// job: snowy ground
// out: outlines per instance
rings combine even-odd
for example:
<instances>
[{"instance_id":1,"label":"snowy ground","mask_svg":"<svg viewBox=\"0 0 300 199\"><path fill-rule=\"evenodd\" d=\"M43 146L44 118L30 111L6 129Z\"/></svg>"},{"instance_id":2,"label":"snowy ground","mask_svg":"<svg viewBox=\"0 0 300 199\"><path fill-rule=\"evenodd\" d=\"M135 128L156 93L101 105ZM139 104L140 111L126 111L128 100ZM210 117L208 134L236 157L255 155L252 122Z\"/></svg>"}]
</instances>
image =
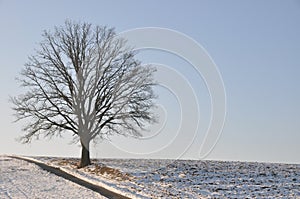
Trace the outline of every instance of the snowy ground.
<instances>
[{"instance_id":1,"label":"snowy ground","mask_svg":"<svg viewBox=\"0 0 300 199\"><path fill-rule=\"evenodd\" d=\"M15 159L10 158L5 156L0 156L0 199L11 198L17 199L30 198L96 198L105 198L97 193L88 189L71 182L48 172L41 169L37 166L33 164L23 161Z\"/></svg>"},{"instance_id":2,"label":"snowy ground","mask_svg":"<svg viewBox=\"0 0 300 199\"><path fill-rule=\"evenodd\" d=\"M300 165L294 164L249 163L243 162L200 161L176 160L148 160L104 159L96 161L94 165L81 169L76 169L76 162L79 160L68 158L69 159L42 157L37 158L51 165L59 166L70 173L110 189L116 192L125 194L130 197L143 198L300 198Z\"/></svg>"}]
</instances>

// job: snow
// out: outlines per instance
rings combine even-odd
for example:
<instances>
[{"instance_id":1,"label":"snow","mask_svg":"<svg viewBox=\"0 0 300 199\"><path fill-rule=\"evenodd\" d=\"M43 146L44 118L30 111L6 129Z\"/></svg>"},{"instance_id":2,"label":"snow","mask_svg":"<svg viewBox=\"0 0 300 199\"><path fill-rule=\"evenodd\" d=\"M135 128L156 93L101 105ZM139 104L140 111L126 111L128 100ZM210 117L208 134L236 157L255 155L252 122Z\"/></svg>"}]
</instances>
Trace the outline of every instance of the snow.
<instances>
[{"instance_id":1,"label":"snow","mask_svg":"<svg viewBox=\"0 0 300 199\"><path fill-rule=\"evenodd\" d=\"M130 198L300 198L300 164L285 164L245 162L205 161L179 160L161 160L107 159L93 160L94 164L82 169L77 169L76 164L79 159L69 158L41 157L27 158L39 162L43 162L51 166L59 167L60 169L84 180L103 187L114 192L121 194ZM97 193L43 170L34 164L0 155L0 198L105 198Z\"/></svg>"},{"instance_id":2,"label":"snow","mask_svg":"<svg viewBox=\"0 0 300 199\"><path fill-rule=\"evenodd\" d=\"M268 163L246 162L204 161L180 160L154 160L114 159L102 159L95 161L97 163L86 168L77 169L74 163L79 160L71 159L67 159L43 157L39 157L38 159L48 164L57 166L70 173L86 180L104 187L115 192L125 195L131 198L300 198L300 164L282 164ZM111 169L101 173L101 168L109 168Z\"/></svg>"},{"instance_id":3,"label":"snow","mask_svg":"<svg viewBox=\"0 0 300 199\"><path fill-rule=\"evenodd\" d=\"M34 164L25 161L19 160L5 156L0 156L0 198L16 198L20 199L27 198L106 198L93 191L83 187L43 170Z\"/></svg>"}]
</instances>

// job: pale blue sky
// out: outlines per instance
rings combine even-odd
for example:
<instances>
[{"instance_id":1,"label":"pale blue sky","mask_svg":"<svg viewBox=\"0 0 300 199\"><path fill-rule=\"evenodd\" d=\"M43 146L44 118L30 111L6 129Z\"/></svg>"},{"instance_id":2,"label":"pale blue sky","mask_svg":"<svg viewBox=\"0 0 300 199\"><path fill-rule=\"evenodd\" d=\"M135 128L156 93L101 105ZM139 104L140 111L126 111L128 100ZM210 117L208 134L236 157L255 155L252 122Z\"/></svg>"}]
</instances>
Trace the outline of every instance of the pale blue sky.
<instances>
[{"instance_id":1,"label":"pale blue sky","mask_svg":"<svg viewBox=\"0 0 300 199\"><path fill-rule=\"evenodd\" d=\"M1 68L0 101L1 112L0 153L10 154L79 156L79 148L75 145L68 145L69 139L58 139L48 142L40 141L34 142L30 145L23 145L13 140L20 135L21 123L12 123L13 118L8 101L9 95L15 95L23 92L14 79L41 38L42 29L51 29L56 25L61 25L67 19L86 21L98 25L106 25L116 27L116 31L119 32L134 28L149 27L160 27L173 29L189 36L202 45L210 55L218 67L223 79L226 90L227 100L227 114L226 121L221 138L208 159L288 162L300 163L300 87L300 1L294 0L281 1L277 0L214 1L128 1L11 1L0 0L0 64ZM144 62L166 64L178 70L192 85L195 90L199 101L199 107L203 116L200 122L200 130L206 127L209 116L209 101L207 97L207 91L201 78L194 76L192 69L188 69L188 64L172 55L150 51L141 53L140 57ZM168 94L162 94L161 103L171 100L165 108L169 111L168 116L170 120L167 124L168 135L173 136L172 128L176 128L180 117L173 116L180 112L176 101ZM93 154L97 157L133 157L133 154L127 154L114 148L109 143L105 142L95 146ZM201 132L198 132L196 140L183 158L197 158L198 150L201 143ZM183 148L174 146L154 157L166 158L171 157ZM136 141L128 139L120 140L134 146ZM158 148L166 140L156 142ZM193 136L187 132L186 137ZM143 149L135 148L135 152Z\"/></svg>"}]
</instances>

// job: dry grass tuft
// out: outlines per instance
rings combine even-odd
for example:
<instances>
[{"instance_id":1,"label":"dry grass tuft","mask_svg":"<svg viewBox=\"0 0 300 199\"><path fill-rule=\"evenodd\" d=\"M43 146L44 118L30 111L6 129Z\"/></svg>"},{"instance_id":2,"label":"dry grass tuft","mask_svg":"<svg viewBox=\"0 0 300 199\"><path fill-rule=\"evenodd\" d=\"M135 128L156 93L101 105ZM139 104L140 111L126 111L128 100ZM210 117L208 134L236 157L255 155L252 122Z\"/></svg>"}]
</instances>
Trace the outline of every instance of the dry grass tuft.
<instances>
[{"instance_id":1,"label":"dry grass tuft","mask_svg":"<svg viewBox=\"0 0 300 199\"><path fill-rule=\"evenodd\" d=\"M94 164L93 165L89 167L83 168L84 170L90 173L95 174L99 176L107 177L110 179L121 181L128 180L132 179L132 176L126 173L124 173L118 169L112 168L104 165Z\"/></svg>"},{"instance_id":2,"label":"dry grass tuft","mask_svg":"<svg viewBox=\"0 0 300 199\"><path fill-rule=\"evenodd\" d=\"M134 177L129 174L123 172L118 169L112 168L105 165L103 164L95 163L91 165L83 168L80 168L86 172L99 176L107 178L114 180L122 181L134 179L132 178ZM58 160L53 160L52 163L53 163L60 166L68 166L74 169L79 169L78 167L79 163L79 160L74 158L75 159L71 158L65 159L67 158L63 158Z\"/></svg>"}]
</instances>

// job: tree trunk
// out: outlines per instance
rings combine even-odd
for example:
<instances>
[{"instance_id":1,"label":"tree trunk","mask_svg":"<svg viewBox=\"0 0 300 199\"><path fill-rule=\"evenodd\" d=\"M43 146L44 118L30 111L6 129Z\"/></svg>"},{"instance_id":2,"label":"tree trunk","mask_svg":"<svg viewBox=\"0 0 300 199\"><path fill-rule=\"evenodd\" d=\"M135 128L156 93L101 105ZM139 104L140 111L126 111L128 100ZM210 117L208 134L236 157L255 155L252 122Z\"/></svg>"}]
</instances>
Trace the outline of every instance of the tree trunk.
<instances>
[{"instance_id":1,"label":"tree trunk","mask_svg":"<svg viewBox=\"0 0 300 199\"><path fill-rule=\"evenodd\" d=\"M82 141L81 140L82 151L81 156L81 160L79 166L79 168L82 168L91 164L90 156L89 147L89 142L85 144L84 145Z\"/></svg>"}]
</instances>

